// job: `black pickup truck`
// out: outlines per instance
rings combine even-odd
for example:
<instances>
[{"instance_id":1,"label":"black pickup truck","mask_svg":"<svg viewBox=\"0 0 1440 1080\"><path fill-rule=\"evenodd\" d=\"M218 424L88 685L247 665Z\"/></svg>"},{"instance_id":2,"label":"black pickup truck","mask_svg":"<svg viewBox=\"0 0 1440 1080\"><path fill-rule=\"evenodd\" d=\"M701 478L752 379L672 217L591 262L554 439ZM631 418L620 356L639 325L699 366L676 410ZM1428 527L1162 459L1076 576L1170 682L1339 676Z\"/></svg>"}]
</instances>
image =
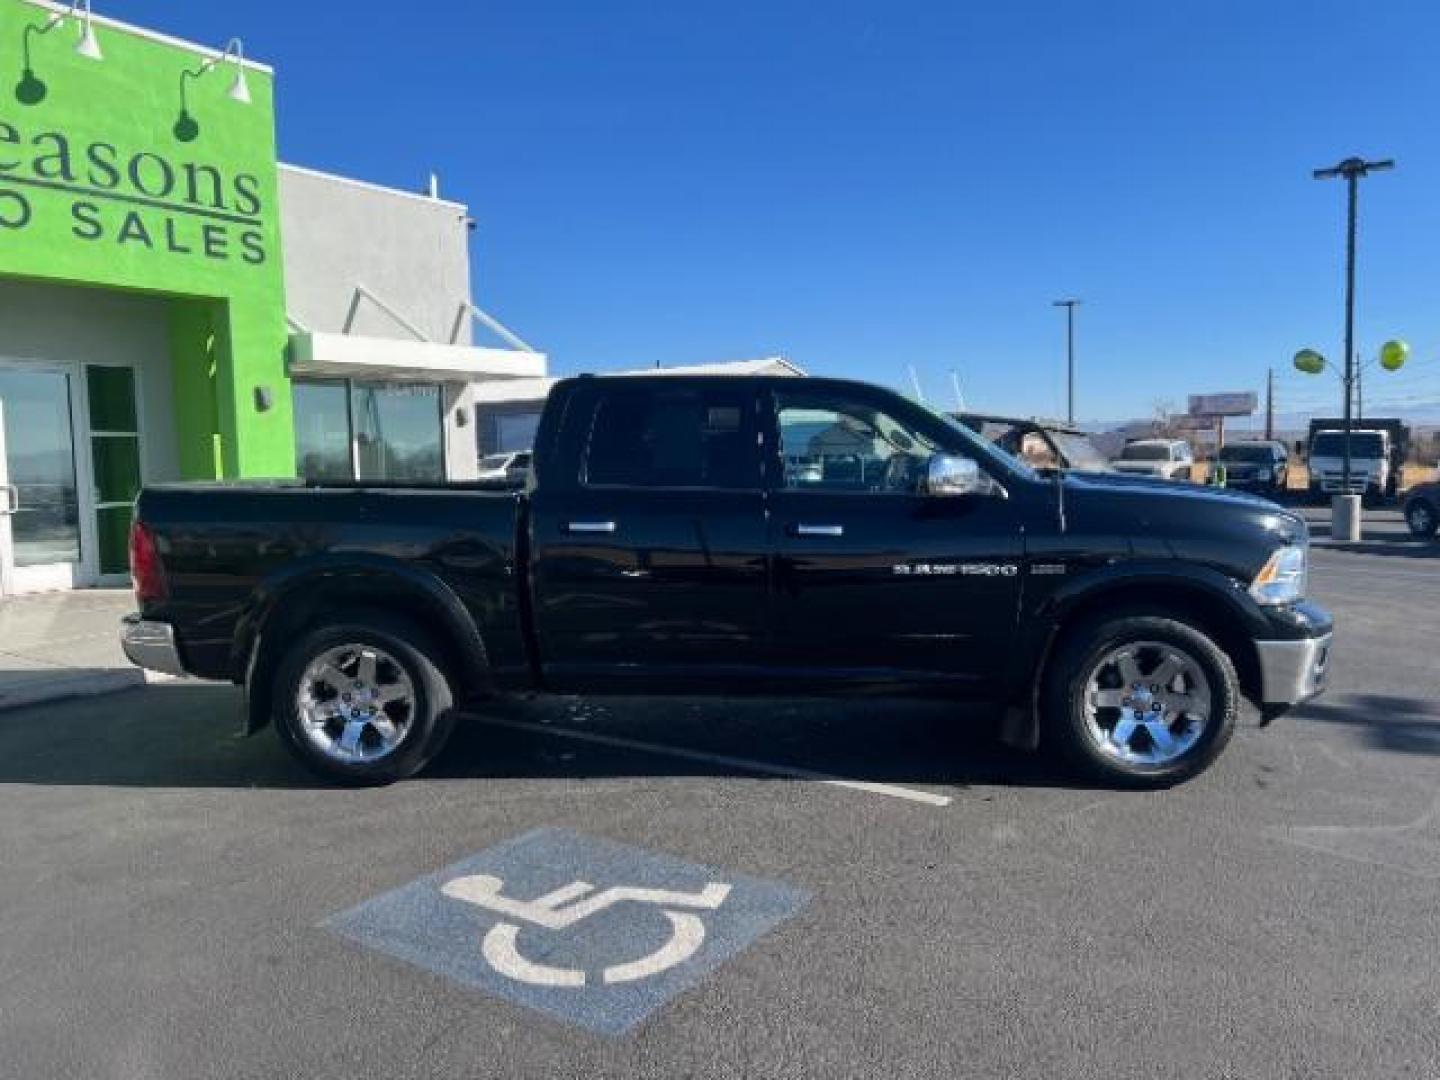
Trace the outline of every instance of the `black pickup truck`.
<instances>
[{"instance_id":1,"label":"black pickup truck","mask_svg":"<svg viewBox=\"0 0 1440 1080\"><path fill-rule=\"evenodd\" d=\"M382 782L418 772L441 748L457 714L505 692L810 695L897 694L992 701L1008 743L1052 748L1101 782L1148 786L1182 780L1207 767L1230 739L1243 694L1269 718L1323 688L1332 634L1331 616L1304 599L1308 538L1302 519L1262 499L1138 478L1037 473L963 426L883 388L822 378L585 376L558 383L545 406L524 491L488 491L477 485L245 483L157 485L139 495L130 553L139 609L122 627L126 654L142 667L246 685L248 731L273 722L287 746L315 771L350 782Z\"/></svg>"}]
</instances>

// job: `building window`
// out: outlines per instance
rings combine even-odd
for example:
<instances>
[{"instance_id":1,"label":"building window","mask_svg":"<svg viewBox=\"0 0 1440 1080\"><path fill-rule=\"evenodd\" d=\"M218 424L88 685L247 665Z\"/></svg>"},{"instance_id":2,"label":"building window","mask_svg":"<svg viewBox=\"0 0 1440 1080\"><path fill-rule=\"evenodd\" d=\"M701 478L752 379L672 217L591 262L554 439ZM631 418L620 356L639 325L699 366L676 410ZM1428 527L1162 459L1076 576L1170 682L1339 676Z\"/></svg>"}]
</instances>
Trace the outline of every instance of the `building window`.
<instances>
[{"instance_id":1,"label":"building window","mask_svg":"<svg viewBox=\"0 0 1440 1080\"><path fill-rule=\"evenodd\" d=\"M297 446L297 468L302 477L313 480L354 480L354 465L349 417L349 389L346 383L297 382L292 385Z\"/></svg>"},{"instance_id":2,"label":"building window","mask_svg":"<svg viewBox=\"0 0 1440 1080\"><path fill-rule=\"evenodd\" d=\"M294 402L298 471L303 478L317 480L439 481L445 479L443 402L440 386L336 380L294 380Z\"/></svg>"}]
</instances>

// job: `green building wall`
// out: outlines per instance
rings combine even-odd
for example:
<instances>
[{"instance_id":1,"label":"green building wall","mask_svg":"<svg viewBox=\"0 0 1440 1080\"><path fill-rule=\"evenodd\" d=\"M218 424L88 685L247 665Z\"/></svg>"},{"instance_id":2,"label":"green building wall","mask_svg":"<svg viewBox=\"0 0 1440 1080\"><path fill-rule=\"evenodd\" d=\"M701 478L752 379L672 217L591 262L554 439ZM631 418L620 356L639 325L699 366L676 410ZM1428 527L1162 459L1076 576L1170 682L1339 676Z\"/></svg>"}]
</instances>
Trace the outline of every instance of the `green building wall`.
<instances>
[{"instance_id":1,"label":"green building wall","mask_svg":"<svg viewBox=\"0 0 1440 1080\"><path fill-rule=\"evenodd\" d=\"M0 275L66 284L140 291L169 297L177 434L182 475L191 478L294 475L294 433L285 356L288 336L279 228L272 78L267 71L246 68L249 105L228 96L238 68L228 61L187 82L188 112L200 127L190 142L177 135L183 71L198 69L206 58L182 47L95 22L103 60L78 55L79 22L69 18L42 36L25 29L45 27L52 10L20 0L0 0ZM33 78L24 80L23 46L28 37Z\"/></svg>"}]
</instances>

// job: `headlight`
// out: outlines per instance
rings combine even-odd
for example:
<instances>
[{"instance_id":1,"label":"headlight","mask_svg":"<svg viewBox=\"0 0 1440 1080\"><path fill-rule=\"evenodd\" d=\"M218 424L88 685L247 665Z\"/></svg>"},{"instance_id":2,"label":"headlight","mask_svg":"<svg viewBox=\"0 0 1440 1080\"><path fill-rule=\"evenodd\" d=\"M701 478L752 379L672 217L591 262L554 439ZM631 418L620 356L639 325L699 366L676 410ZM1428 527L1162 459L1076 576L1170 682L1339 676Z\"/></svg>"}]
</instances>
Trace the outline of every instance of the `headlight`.
<instances>
[{"instance_id":1,"label":"headlight","mask_svg":"<svg viewBox=\"0 0 1440 1080\"><path fill-rule=\"evenodd\" d=\"M1262 605L1275 605L1291 603L1302 599L1305 593L1307 572L1307 548L1302 545L1291 545L1277 549L1270 557L1252 582L1249 591L1253 598Z\"/></svg>"}]
</instances>

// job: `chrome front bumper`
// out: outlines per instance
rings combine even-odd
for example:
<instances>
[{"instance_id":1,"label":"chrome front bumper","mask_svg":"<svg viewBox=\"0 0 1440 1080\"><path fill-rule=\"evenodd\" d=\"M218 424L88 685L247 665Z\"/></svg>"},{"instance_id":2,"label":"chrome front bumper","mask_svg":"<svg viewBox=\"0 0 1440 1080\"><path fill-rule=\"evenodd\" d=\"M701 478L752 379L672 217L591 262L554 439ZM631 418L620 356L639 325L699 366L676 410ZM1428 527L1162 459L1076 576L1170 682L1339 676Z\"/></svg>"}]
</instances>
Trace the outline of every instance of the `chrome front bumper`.
<instances>
[{"instance_id":1,"label":"chrome front bumper","mask_svg":"<svg viewBox=\"0 0 1440 1080\"><path fill-rule=\"evenodd\" d=\"M1263 705L1295 705L1314 697L1324 690L1327 679L1333 633L1319 637L1299 640L1269 641L1257 642L1262 681Z\"/></svg>"},{"instance_id":2,"label":"chrome front bumper","mask_svg":"<svg viewBox=\"0 0 1440 1080\"><path fill-rule=\"evenodd\" d=\"M180 658L172 626L166 623L142 619L137 615L128 615L122 620L121 643L124 653L131 662L141 668L171 675L184 676L186 672Z\"/></svg>"}]
</instances>

